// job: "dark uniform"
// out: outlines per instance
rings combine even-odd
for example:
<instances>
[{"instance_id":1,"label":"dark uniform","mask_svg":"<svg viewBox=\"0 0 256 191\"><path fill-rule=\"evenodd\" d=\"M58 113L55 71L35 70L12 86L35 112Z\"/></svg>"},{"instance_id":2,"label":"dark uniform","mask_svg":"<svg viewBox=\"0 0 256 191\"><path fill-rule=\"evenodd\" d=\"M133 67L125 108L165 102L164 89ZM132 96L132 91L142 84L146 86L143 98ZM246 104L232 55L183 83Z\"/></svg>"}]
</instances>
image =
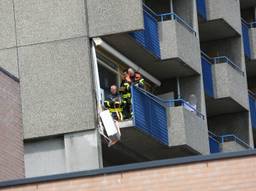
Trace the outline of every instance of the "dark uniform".
<instances>
[{"instance_id":1,"label":"dark uniform","mask_svg":"<svg viewBox=\"0 0 256 191\"><path fill-rule=\"evenodd\" d=\"M131 82L127 81L128 80L123 80L121 83L119 91L120 91L122 98L122 99L125 103L124 108L123 106L123 110L124 118L126 119L130 119L131 117L131 109L132 111L131 106L131 84L132 86Z\"/></svg>"},{"instance_id":2,"label":"dark uniform","mask_svg":"<svg viewBox=\"0 0 256 191\"><path fill-rule=\"evenodd\" d=\"M108 110L109 108L109 110L112 115L113 119L117 120L118 121L122 121L123 119L123 106L125 105L125 101L123 101L120 94L111 94L111 95L107 97L108 98L104 101L104 105Z\"/></svg>"}]
</instances>

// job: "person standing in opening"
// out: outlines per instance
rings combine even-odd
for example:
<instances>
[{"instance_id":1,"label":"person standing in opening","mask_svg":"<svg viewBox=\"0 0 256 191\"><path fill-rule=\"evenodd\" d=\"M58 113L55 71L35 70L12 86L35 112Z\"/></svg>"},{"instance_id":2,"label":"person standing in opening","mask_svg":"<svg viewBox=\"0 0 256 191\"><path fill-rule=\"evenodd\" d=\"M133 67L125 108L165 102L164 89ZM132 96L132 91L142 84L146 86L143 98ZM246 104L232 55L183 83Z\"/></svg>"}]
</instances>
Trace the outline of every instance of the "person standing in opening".
<instances>
[{"instance_id":1,"label":"person standing in opening","mask_svg":"<svg viewBox=\"0 0 256 191\"><path fill-rule=\"evenodd\" d=\"M112 115L113 119L117 121L122 121L123 119L123 106L125 105L125 101L121 99L123 98L121 96L118 92L117 86L116 85L112 85L110 89L111 93L104 102L104 106L109 110Z\"/></svg>"},{"instance_id":2,"label":"person standing in opening","mask_svg":"<svg viewBox=\"0 0 256 191\"><path fill-rule=\"evenodd\" d=\"M135 72L135 76L134 85L140 88L144 89L144 78L143 80L142 76L140 72Z\"/></svg>"},{"instance_id":3,"label":"person standing in opening","mask_svg":"<svg viewBox=\"0 0 256 191\"><path fill-rule=\"evenodd\" d=\"M131 117L131 86L133 82L134 71L130 68L128 70L124 70L122 76L122 80L119 91L121 93L122 99L126 104L124 106L123 114L125 119L130 119Z\"/></svg>"}]
</instances>

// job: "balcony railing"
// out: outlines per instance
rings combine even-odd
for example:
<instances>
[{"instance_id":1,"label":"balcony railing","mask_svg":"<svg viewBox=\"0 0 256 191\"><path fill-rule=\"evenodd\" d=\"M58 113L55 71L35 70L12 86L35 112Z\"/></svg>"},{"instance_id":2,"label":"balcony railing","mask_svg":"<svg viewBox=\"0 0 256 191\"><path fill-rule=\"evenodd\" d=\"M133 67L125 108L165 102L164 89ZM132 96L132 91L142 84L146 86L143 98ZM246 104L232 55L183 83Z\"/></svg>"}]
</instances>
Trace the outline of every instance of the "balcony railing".
<instances>
[{"instance_id":1,"label":"balcony railing","mask_svg":"<svg viewBox=\"0 0 256 191\"><path fill-rule=\"evenodd\" d=\"M235 64L228 58L224 56L216 57L211 58L203 52L201 50L201 61L203 73L204 87L206 94L211 97L214 97L213 77L212 76L212 64L227 63L242 75L244 76L244 73L239 66Z\"/></svg>"},{"instance_id":2,"label":"balcony railing","mask_svg":"<svg viewBox=\"0 0 256 191\"><path fill-rule=\"evenodd\" d=\"M206 4L205 0L199 0L195 1L197 2L197 9L198 15L204 19L205 20L207 20L207 17Z\"/></svg>"},{"instance_id":3,"label":"balcony railing","mask_svg":"<svg viewBox=\"0 0 256 191\"><path fill-rule=\"evenodd\" d=\"M210 153L219 153L220 151L220 142L219 139L218 141L219 137L213 133L209 131L208 130L209 140Z\"/></svg>"},{"instance_id":4,"label":"balcony railing","mask_svg":"<svg viewBox=\"0 0 256 191\"><path fill-rule=\"evenodd\" d=\"M160 46L159 37L158 26L158 22L162 22L168 20L174 20L181 24L184 27L190 32L192 33L196 36L197 34L193 27L189 25L186 21L177 15L178 14L172 13L156 14L154 11L144 4L143 6L144 24L144 30L140 31L132 32L129 34L140 44L155 56L160 59Z\"/></svg>"},{"instance_id":5,"label":"balcony railing","mask_svg":"<svg viewBox=\"0 0 256 191\"><path fill-rule=\"evenodd\" d=\"M144 26L144 30L140 31L132 32L129 34L140 44L155 56L158 58L160 58L160 47L158 29L158 21L155 13L149 8L145 5L143 5Z\"/></svg>"},{"instance_id":6,"label":"balcony railing","mask_svg":"<svg viewBox=\"0 0 256 191\"><path fill-rule=\"evenodd\" d=\"M242 19L242 32L243 38L244 52L247 59L250 59L251 57L251 48L250 44L249 31L249 23L248 23Z\"/></svg>"},{"instance_id":7,"label":"balcony railing","mask_svg":"<svg viewBox=\"0 0 256 191\"><path fill-rule=\"evenodd\" d=\"M251 149L250 145L245 142L236 136L237 135L232 134L228 134L219 136L215 134L210 131L208 131L209 139L210 153L216 153L221 152L221 148L220 145L225 143L226 142L234 141L235 142L248 149Z\"/></svg>"},{"instance_id":8,"label":"balcony railing","mask_svg":"<svg viewBox=\"0 0 256 191\"><path fill-rule=\"evenodd\" d=\"M163 144L169 145L168 127L167 116L168 116L167 109L171 107L178 106L182 106L192 112L196 113L198 117L204 119L204 115L202 114L191 105L187 102L181 99L174 100L170 100L166 101L142 89L132 86L132 102L133 114L134 126L143 132L154 138Z\"/></svg>"},{"instance_id":9,"label":"balcony railing","mask_svg":"<svg viewBox=\"0 0 256 191\"><path fill-rule=\"evenodd\" d=\"M244 75L244 73L241 69L240 66L237 65L233 63L230 59L225 56L221 56L219 57L215 57L211 59L213 59L213 63L216 64L222 63L226 63L228 64L236 70L242 75Z\"/></svg>"},{"instance_id":10,"label":"balcony railing","mask_svg":"<svg viewBox=\"0 0 256 191\"><path fill-rule=\"evenodd\" d=\"M205 54L206 53L201 52L201 61L203 74L204 88L206 94L211 97L214 97L214 89L213 84L212 69L212 65L211 61L212 59Z\"/></svg>"},{"instance_id":11,"label":"balcony railing","mask_svg":"<svg viewBox=\"0 0 256 191\"><path fill-rule=\"evenodd\" d=\"M190 32L194 34L196 37L197 33L196 32L191 25L190 25L183 19L176 14L174 13L163 13L165 14L161 14L157 16L160 17L160 21L162 22L168 20L175 20L183 26Z\"/></svg>"},{"instance_id":12,"label":"balcony railing","mask_svg":"<svg viewBox=\"0 0 256 191\"><path fill-rule=\"evenodd\" d=\"M252 127L255 128L256 128L256 96L253 92L249 91L249 99L250 111L251 119Z\"/></svg>"}]
</instances>

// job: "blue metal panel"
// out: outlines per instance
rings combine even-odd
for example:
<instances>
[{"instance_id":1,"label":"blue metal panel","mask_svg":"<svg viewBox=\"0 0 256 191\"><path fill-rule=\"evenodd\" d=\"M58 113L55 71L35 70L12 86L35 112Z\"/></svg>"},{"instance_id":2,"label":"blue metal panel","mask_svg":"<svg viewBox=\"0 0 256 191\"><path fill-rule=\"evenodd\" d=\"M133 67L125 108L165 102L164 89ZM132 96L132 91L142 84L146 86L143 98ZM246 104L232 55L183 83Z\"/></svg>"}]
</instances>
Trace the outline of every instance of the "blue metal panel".
<instances>
[{"instance_id":1,"label":"blue metal panel","mask_svg":"<svg viewBox=\"0 0 256 191\"><path fill-rule=\"evenodd\" d=\"M204 89L206 94L211 97L215 96L214 95L213 81L212 76L212 66L211 64L206 57L202 56L201 59L201 61L203 73Z\"/></svg>"},{"instance_id":2,"label":"blue metal panel","mask_svg":"<svg viewBox=\"0 0 256 191\"><path fill-rule=\"evenodd\" d=\"M149 11L145 10L146 8L144 7L144 12L143 10L144 18L144 30L142 31L138 31L130 33L131 36L140 44L158 58L160 58L160 46L159 41L158 26L158 22L154 15L152 15Z\"/></svg>"},{"instance_id":3,"label":"blue metal panel","mask_svg":"<svg viewBox=\"0 0 256 191\"><path fill-rule=\"evenodd\" d=\"M204 19L205 20L207 20L207 16L206 5L205 0L197 0L197 7L198 15Z\"/></svg>"},{"instance_id":4,"label":"blue metal panel","mask_svg":"<svg viewBox=\"0 0 256 191\"><path fill-rule=\"evenodd\" d=\"M251 119L252 127L255 128L256 128L256 103L255 98L250 95L249 96L249 101L250 109Z\"/></svg>"},{"instance_id":5,"label":"blue metal panel","mask_svg":"<svg viewBox=\"0 0 256 191\"><path fill-rule=\"evenodd\" d=\"M242 22L242 26L243 42L245 55L249 60L251 57L251 51L250 44L249 33L249 29L248 24L243 21Z\"/></svg>"},{"instance_id":6,"label":"blue metal panel","mask_svg":"<svg viewBox=\"0 0 256 191\"><path fill-rule=\"evenodd\" d=\"M215 139L213 137L209 136L209 143L210 149L210 153L216 153L220 152L219 142Z\"/></svg>"},{"instance_id":7,"label":"blue metal panel","mask_svg":"<svg viewBox=\"0 0 256 191\"><path fill-rule=\"evenodd\" d=\"M167 115L166 108L162 105L156 100L155 100L144 92L139 89L135 87L132 87L132 94L133 112L135 127L147 134L151 136L160 142L166 145L168 145L169 141L168 140L168 136Z\"/></svg>"}]
</instances>

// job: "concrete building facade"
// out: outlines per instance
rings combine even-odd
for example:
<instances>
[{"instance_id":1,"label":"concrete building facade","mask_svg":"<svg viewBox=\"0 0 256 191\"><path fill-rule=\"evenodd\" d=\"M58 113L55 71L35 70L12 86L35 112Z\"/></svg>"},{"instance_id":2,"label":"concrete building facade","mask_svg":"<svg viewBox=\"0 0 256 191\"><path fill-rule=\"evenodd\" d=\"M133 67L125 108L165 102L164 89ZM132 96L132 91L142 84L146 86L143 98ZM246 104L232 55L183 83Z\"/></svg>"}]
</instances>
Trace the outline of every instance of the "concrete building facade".
<instances>
[{"instance_id":1,"label":"concrete building facade","mask_svg":"<svg viewBox=\"0 0 256 191\"><path fill-rule=\"evenodd\" d=\"M13 166L18 165L22 169L9 179L40 176L103 168L109 166L196 155L208 155L218 152L226 152L253 149L256 124L256 84L255 80L256 70L255 64L256 54L256 2L249 0L163 0L117 0L0 0L0 66L5 72L4 77L12 76L17 84L3 83L3 88L14 93L15 99L21 98L15 116L20 121L14 124L18 134L13 141L18 148L19 158L11 161ZM132 91L133 119L120 122L122 136L119 144L109 147L99 132L98 103L102 102L109 94L109 89L112 84L120 85L122 71L130 67L141 72L146 81L145 90L134 87ZM5 128L6 110L4 106L0 130ZM1 101L9 94L4 91L0 95ZM0 167L5 166L4 159L0 157ZM13 136L9 134L6 140L12 140ZM11 129L12 124L6 124Z\"/></svg>"}]
</instances>

